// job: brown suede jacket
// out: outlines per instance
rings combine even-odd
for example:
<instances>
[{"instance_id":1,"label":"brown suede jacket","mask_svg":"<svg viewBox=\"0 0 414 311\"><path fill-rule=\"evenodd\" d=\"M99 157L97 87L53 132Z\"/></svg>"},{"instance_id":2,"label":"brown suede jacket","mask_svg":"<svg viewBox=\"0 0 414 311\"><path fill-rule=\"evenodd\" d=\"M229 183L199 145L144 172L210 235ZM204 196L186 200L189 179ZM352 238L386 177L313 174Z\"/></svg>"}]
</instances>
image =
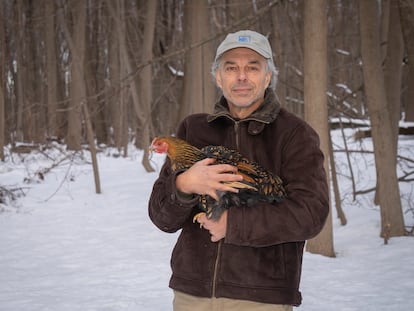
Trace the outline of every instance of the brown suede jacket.
<instances>
[{"instance_id":1,"label":"brown suede jacket","mask_svg":"<svg viewBox=\"0 0 414 311\"><path fill-rule=\"evenodd\" d=\"M193 210L199 198L184 198L178 194L175 185L175 174L171 174L170 163L166 161L154 186L149 203L149 215L154 224L160 229L166 232L181 231L173 252L171 261L172 271L170 287L188 294L203 297L223 297L248 300L266 303L297 305L301 304L301 295L299 290L304 242L318 234L322 228L328 215L328 190L323 163L323 155L319 148L319 139L317 134L307 123L280 107L273 92L268 90L263 105L245 120L235 120L229 114L226 100L223 98L217 103L213 114L195 114L188 117L181 123L177 135L198 147L209 145L222 145L238 150L248 158L257 162L267 169L280 176L284 182L288 197L281 203L260 203L253 207L230 208L228 214L227 236L218 243L211 242L209 232L192 222Z\"/></svg>"}]
</instances>

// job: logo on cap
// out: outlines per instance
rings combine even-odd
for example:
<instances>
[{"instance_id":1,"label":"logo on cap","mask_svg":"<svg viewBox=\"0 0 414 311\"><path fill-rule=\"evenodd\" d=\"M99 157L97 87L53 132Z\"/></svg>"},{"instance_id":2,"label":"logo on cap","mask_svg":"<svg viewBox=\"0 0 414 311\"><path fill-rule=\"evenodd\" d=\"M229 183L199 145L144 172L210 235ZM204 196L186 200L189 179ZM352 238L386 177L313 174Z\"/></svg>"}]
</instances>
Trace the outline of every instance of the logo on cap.
<instances>
[{"instance_id":1,"label":"logo on cap","mask_svg":"<svg viewBox=\"0 0 414 311\"><path fill-rule=\"evenodd\" d=\"M250 43L251 41L251 40L250 36L246 36L240 35L238 38L238 42L245 43Z\"/></svg>"}]
</instances>

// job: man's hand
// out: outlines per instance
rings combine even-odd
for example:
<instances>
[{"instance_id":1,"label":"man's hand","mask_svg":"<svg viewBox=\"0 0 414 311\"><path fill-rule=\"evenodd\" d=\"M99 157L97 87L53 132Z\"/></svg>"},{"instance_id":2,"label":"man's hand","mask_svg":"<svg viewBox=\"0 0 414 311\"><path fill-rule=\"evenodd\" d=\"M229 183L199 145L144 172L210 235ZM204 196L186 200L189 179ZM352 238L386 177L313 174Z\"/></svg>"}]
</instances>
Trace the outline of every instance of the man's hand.
<instances>
[{"instance_id":1,"label":"man's hand","mask_svg":"<svg viewBox=\"0 0 414 311\"><path fill-rule=\"evenodd\" d=\"M215 159L208 158L197 162L194 165L184 172L178 175L176 179L176 187L181 192L189 194L193 194L208 195L218 201L217 191L227 192L228 191L237 193L238 189L234 188L223 183L223 182L238 181L244 180L242 176L234 173L236 173L238 169L234 166L226 164L220 164L214 165Z\"/></svg>"},{"instance_id":2,"label":"man's hand","mask_svg":"<svg viewBox=\"0 0 414 311\"><path fill-rule=\"evenodd\" d=\"M197 220L203 228L209 231L211 235L211 241L213 242L217 242L222 239L226 236L227 224L227 215L228 211L226 209L220 217L218 221L214 221L210 219L209 220L205 214L199 215L201 216L197 218Z\"/></svg>"}]
</instances>

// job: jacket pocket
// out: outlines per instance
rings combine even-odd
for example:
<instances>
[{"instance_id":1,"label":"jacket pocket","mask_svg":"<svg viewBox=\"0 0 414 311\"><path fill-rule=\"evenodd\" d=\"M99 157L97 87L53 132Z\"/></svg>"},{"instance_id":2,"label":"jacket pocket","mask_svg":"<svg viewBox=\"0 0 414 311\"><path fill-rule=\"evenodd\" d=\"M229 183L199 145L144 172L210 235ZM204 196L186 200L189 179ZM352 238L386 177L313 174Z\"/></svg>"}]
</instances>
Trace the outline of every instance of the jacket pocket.
<instances>
[{"instance_id":1,"label":"jacket pocket","mask_svg":"<svg viewBox=\"0 0 414 311\"><path fill-rule=\"evenodd\" d=\"M210 242L210 236L208 231L200 229L196 224L193 225L198 229L194 230L183 230L181 233L173 250L171 260L171 266L173 273L176 277L190 281L194 281L211 282L213 271L214 261L216 254L216 244Z\"/></svg>"},{"instance_id":2,"label":"jacket pocket","mask_svg":"<svg viewBox=\"0 0 414 311\"><path fill-rule=\"evenodd\" d=\"M267 247L256 248L252 247L243 247L227 244L223 245L222 254L219 270L219 280L224 283L246 287L265 287L272 288L280 286L285 283L286 275L286 265L283 245L278 245Z\"/></svg>"}]
</instances>

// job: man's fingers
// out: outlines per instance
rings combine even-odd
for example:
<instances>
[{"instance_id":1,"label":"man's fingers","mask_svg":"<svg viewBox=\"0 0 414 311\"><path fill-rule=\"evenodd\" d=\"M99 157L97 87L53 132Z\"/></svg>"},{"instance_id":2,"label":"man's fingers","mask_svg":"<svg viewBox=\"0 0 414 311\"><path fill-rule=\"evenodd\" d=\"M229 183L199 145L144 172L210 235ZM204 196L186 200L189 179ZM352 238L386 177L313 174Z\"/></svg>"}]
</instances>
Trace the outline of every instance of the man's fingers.
<instances>
[{"instance_id":1,"label":"man's fingers","mask_svg":"<svg viewBox=\"0 0 414 311\"><path fill-rule=\"evenodd\" d=\"M216 160L212 158L207 158L197 162L189 169L178 176L176 180L177 189L185 193L207 194L217 201L219 200L218 192L230 192L237 193L239 190L228 183L233 182L238 182L243 180L243 177L237 173L237 167L226 164L214 164Z\"/></svg>"},{"instance_id":2,"label":"man's fingers","mask_svg":"<svg viewBox=\"0 0 414 311\"><path fill-rule=\"evenodd\" d=\"M196 220L200 223L200 227L205 228L203 229L208 230L211 236L211 241L213 242L217 242L222 239L226 236L227 218L227 211L224 211L219 220L218 221L214 221L210 219L205 215L207 214L201 214Z\"/></svg>"},{"instance_id":3,"label":"man's fingers","mask_svg":"<svg viewBox=\"0 0 414 311\"><path fill-rule=\"evenodd\" d=\"M227 164L215 164L214 167L217 173L223 174L224 173L236 173L238 169L236 168L238 167Z\"/></svg>"}]
</instances>

